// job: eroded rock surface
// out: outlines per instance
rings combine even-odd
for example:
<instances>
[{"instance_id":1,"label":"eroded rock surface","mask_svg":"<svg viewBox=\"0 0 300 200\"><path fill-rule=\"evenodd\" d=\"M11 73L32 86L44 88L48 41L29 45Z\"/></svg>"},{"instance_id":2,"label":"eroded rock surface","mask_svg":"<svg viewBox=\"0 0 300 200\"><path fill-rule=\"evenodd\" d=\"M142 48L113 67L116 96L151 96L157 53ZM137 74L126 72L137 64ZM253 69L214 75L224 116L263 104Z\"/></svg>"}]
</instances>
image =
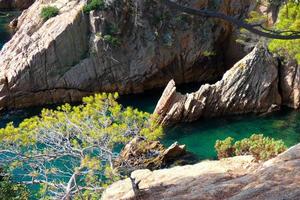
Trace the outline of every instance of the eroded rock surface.
<instances>
[{"instance_id":1,"label":"eroded rock surface","mask_svg":"<svg viewBox=\"0 0 300 200\"><path fill-rule=\"evenodd\" d=\"M290 61L286 63L283 63L280 68L280 78L281 76L280 83L283 100L283 104L290 107L297 109L300 108L300 67L295 60L294 61Z\"/></svg>"},{"instance_id":2,"label":"eroded rock surface","mask_svg":"<svg viewBox=\"0 0 300 200\"><path fill-rule=\"evenodd\" d=\"M18 18L17 31L10 42L6 44L0 53L0 108L26 107L27 106L68 101L68 102L80 100L84 96L93 92L104 91L108 92L115 91L122 93L134 93L157 87L164 87L170 79L174 79L178 83L197 81L209 82L218 80L225 71L222 62L223 52L220 48L232 32L232 27L227 23L223 21L190 16L170 10L156 0L138 0L131 4L128 0L116 1L117 0L107 1L106 9L84 14L81 10L86 1L80 0L38 0ZM229 0L218 2L198 0L186 1L187 5L197 8L217 8L228 15L241 17L255 7L255 1L249 0ZM56 6L61 10L59 15L44 22L40 17L41 8L48 5Z\"/></svg>"},{"instance_id":3,"label":"eroded rock surface","mask_svg":"<svg viewBox=\"0 0 300 200\"><path fill-rule=\"evenodd\" d=\"M107 200L115 199L122 200L132 200L136 199L151 200L163 199L166 200L183 200L187 199L192 200L281 200L292 200L299 199L300 193L300 143L285 152L270 160L264 163L254 163L252 156L242 156L225 159L218 161L204 161L197 164L154 171L146 170L138 170L132 173L132 177L139 183L140 192L134 194L131 183L129 179L119 181L111 185L104 193L102 199Z\"/></svg>"},{"instance_id":4,"label":"eroded rock surface","mask_svg":"<svg viewBox=\"0 0 300 200\"><path fill-rule=\"evenodd\" d=\"M229 70L224 75L222 79L214 84L208 84L202 85L198 91L184 95L176 92L175 82L171 79L165 90L155 109L154 113L159 115L159 120L161 124L166 125L178 122L187 121L192 121L204 117L210 117L228 115L247 113L253 112L256 113L261 113L270 111L281 105L281 98L278 86L279 81L278 74L278 62L268 51L261 47L256 47L253 51L236 64Z\"/></svg>"}]
</instances>

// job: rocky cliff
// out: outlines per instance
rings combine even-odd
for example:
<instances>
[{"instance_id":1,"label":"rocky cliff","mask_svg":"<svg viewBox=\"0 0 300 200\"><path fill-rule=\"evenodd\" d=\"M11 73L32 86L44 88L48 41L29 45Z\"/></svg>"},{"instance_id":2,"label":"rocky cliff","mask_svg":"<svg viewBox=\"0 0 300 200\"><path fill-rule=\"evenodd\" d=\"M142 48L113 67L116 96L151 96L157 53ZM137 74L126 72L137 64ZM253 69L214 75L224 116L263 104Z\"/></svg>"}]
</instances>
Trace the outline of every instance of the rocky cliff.
<instances>
[{"instance_id":1,"label":"rocky cliff","mask_svg":"<svg viewBox=\"0 0 300 200\"><path fill-rule=\"evenodd\" d=\"M192 121L204 117L209 117L247 113L252 112L256 113L272 111L272 110L281 105L282 101L279 91L279 77L278 73L279 69L278 62L269 52L262 47L256 47L253 51L236 64L229 70L224 75L222 79L214 84L206 84L201 86L199 90L193 93L183 95L177 92L176 93L175 81L170 81L157 105L157 106L154 112L160 116L160 123L165 125L183 121Z\"/></svg>"},{"instance_id":2,"label":"rocky cliff","mask_svg":"<svg viewBox=\"0 0 300 200\"><path fill-rule=\"evenodd\" d=\"M102 198L104 200L118 199L121 200L141 199L146 200L155 200L159 199L170 200L181 200L185 199L194 200L272 200L292 200L299 199L300 193L300 143L285 152L270 160L263 163L254 163L252 156L245 156L235 157L218 161L204 161L198 164L154 171L144 170L140 170L133 172L131 176L139 183L140 191L134 194L130 179L121 180L111 185L105 192Z\"/></svg>"},{"instance_id":3,"label":"rocky cliff","mask_svg":"<svg viewBox=\"0 0 300 200\"><path fill-rule=\"evenodd\" d=\"M82 96L99 91L117 91L121 93L134 93L157 87L165 86L170 79L174 79L178 83L196 81L209 82L217 80L225 71L222 62L224 54L222 48L226 48L226 39L231 35L232 27L223 21L189 16L167 8L154 0L147 1L143 0L134 1L126 0L119 1L111 0L106 2L104 9L87 13L81 11L86 1L74 0L38 0L18 18L18 30L13 37L4 47L0 53L0 108L22 107L41 104L80 100ZM228 0L219 2L213 1L194 0L186 1L187 5L198 8L210 8L217 9L229 15L241 17L254 7L256 1L248 0ZM41 8L48 5L57 6L60 11L59 15L44 22L40 17Z\"/></svg>"}]
</instances>

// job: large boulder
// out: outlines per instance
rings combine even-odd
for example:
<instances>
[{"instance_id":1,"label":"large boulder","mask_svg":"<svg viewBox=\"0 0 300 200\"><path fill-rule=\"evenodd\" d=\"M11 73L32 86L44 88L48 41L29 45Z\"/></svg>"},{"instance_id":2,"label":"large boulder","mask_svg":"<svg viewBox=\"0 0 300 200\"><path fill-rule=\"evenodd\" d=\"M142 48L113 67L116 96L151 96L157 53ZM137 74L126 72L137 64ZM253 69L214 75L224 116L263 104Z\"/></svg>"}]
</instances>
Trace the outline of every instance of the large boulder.
<instances>
[{"instance_id":1,"label":"large boulder","mask_svg":"<svg viewBox=\"0 0 300 200\"><path fill-rule=\"evenodd\" d=\"M174 79L178 83L198 81L209 82L218 80L226 70L222 62L227 39L231 34L233 29L230 24L223 21L191 16L169 9L159 1L153 0L137 0L133 5L126 0L119 1L115 0L106 1L106 10L93 11L88 14L82 13L82 8L86 1L80 0L38 0L18 18L17 31L11 40L4 47L0 53L0 108L23 107L51 103L78 101L81 97L94 92L103 91L109 92L116 91L123 93L135 93L156 87L164 87L170 79ZM241 18L255 7L256 1L250 0L236 0L216 1L191 0L182 2L195 8L217 8L223 13ZM40 16L41 8L48 5L56 6L61 10L59 15L44 22Z\"/></svg>"},{"instance_id":2,"label":"large boulder","mask_svg":"<svg viewBox=\"0 0 300 200\"><path fill-rule=\"evenodd\" d=\"M155 109L154 113L159 116L159 122L164 125L172 124L177 122L197 120L202 117L211 117L238 114L247 113L262 113L271 111L281 105L281 98L278 86L279 82L278 71L278 62L264 47L255 47L253 51L237 63L229 70L224 74L222 79L214 84L203 84L198 91L184 95L176 92L175 82L171 80L164 91Z\"/></svg>"},{"instance_id":3,"label":"large boulder","mask_svg":"<svg viewBox=\"0 0 300 200\"><path fill-rule=\"evenodd\" d=\"M164 199L165 200L181 200L185 199L194 200L281 200L294 200L299 199L300 193L300 143L285 152L270 160L263 163L256 163L251 156L242 156L225 159L217 161L204 161L197 164L154 171L146 170L138 170L133 172L131 176L138 184L139 190L134 192L130 179L122 180L112 184L103 194L102 200L109 200L113 199L124 200L133 200L137 199L150 200Z\"/></svg>"}]
</instances>

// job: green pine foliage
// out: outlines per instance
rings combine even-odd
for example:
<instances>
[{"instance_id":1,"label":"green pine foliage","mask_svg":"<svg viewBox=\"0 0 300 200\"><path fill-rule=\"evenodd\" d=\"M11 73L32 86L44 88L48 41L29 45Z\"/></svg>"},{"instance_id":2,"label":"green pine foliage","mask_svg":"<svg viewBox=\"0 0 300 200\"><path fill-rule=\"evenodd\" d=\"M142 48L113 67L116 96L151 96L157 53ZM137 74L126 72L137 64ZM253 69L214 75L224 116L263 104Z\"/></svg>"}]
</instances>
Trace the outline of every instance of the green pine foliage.
<instances>
[{"instance_id":1,"label":"green pine foliage","mask_svg":"<svg viewBox=\"0 0 300 200\"><path fill-rule=\"evenodd\" d=\"M163 132L162 128L157 124L155 118L148 113L129 107L124 108L117 102L118 94L109 94L103 93L88 97L83 98L83 105L76 106L72 106L68 104L61 106L56 110L44 109L40 116L36 116L25 120L15 127L11 122L4 128L0 130L0 163L9 167L11 172L15 171L13 174L22 180L29 180L27 184L38 183L41 189L40 196L56 195L55 198L61 199L61 197L66 195L72 198L81 195L87 197L84 199L98 199L107 184L119 179L121 175L114 169L113 164L118 154L118 147L127 143L135 137L140 136L144 137L148 140L155 140L162 136ZM17 171L27 171L19 175ZM68 183L71 183L71 187L67 189Z\"/></svg>"},{"instance_id":2,"label":"green pine foliage","mask_svg":"<svg viewBox=\"0 0 300 200\"><path fill-rule=\"evenodd\" d=\"M295 2L289 2L289 3L285 5L280 9L278 21L275 25L275 29L279 31L282 30L300 31L300 4ZM271 52L278 53L280 56L295 59L297 60L298 64L300 64L300 39L290 40L283 40L273 39L269 44L269 48Z\"/></svg>"},{"instance_id":3,"label":"green pine foliage","mask_svg":"<svg viewBox=\"0 0 300 200\"><path fill-rule=\"evenodd\" d=\"M29 192L25 185L20 184L18 183L14 183L9 176L5 175L1 175L2 174L4 174L4 171L0 168L0 200L28 200L29 198Z\"/></svg>"},{"instance_id":4,"label":"green pine foliage","mask_svg":"<svg viewBox=\"0 0 300 200\"><path fill-rule=\"evenodd\" d=\"M287 148L284 144L282 140L276 140L272 138L266 137L265 137L261 134L253 134L250 138L246 138L240 141L236 141L235 144L233 138L229 137L224 140L217 140L215 146L217 153L219 159L233 156L246 155L253 155L253 156L257 161L260 160L267 160L272 158L286 150Z\"/></svg>"},{"instance_id":5,"label":"green pine foliage","mask_svg":"<svg viewBox=\"0 0 300 200\"><path fill-rule=\"evenodd\" d=\"M83 9L84 13L88 13L93 10L100 10L105 8L105 5L104 0L92 0L86 5L85 5Z\"/></svg>"},{"instance_id":6,"label":"green pine foliage","mask_svg":"<svg viewBox=\"0 0 300 200\"><path fill-rule=\"evenodd\" d=\"M44 21L46 21L51 18L57 16L59 13L59 9L57 7L53 6L45 6L47 7L43 7L41 12L40 15Z\"/></svg>"}]
</instances>

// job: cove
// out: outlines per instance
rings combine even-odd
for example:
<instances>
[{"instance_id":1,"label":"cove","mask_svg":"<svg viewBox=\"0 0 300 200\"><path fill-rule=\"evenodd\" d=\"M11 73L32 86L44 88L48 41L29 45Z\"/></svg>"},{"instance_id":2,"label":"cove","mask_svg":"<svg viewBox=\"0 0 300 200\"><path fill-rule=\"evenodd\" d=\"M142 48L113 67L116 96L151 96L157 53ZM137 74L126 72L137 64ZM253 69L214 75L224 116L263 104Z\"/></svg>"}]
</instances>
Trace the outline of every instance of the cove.
<instances>
[{"instance_id":1,"label":"cove","mask_svg":"<svg viewBox=\"0 0 300 200\"><path fill-rule=\"evenodd\" d=\"M199 160L210 159L216 159L216 153L214 147L216 140L223 139L230 136L238 140L248 137L255 133L259 133L277 139L282 139L288 147L292 146L300 142L300 112L292 110L284 107L282 110L266 116L250 115L245 115L228 117L224 117L208 119L203 119L190 123L182 123L165 130L165 135L162 139L161 142L166 145L170 145L176 141L187 146L187 150L196 155ZM160 90L140 94L121 96L119 102L124 106L131 106L147 112L153 112L156 104L160 96L161 92ZM38 107L19 110L1 113L0 120L0 127L4 127L8 122L12 121L17 124L26 118L39 114L42 108ZM55 106L50 106L50 108L55 108Z\"/></svg>"},{"instance_id":2,"label":"cove","mask_svg":"<svg viewBox=\"0 0 300 200\"><path fill-rule=\"evenodd\" d=\"M230 136L239 140L249 136L255 133L260 133L276 139L282 139L288 147L300 143L300 113L296 111L284 108L282 110L267 116L248 115L197 120L197 122L180 124L174 127L165 130L165 135L162 141L165 145L169 145L176 141L187 146L187 150L195 154L199 160L208 159L216 159L216 154L214 147L215 141L219 139L224 139ZM142 94L128 95L122 96L119 101L125 106L131 106L138 109L152 113L159 98L162 93L162 90L152 90ZM0 114L0 127L4 127L8 123L12 121L17 124L24 119L40 113L41 109L39 106L35 108L31 108L7 112ZM0 50L4 43L8 41L10 35L5 27L9 21L9 17L1 17L0 18ZM189 92L197 90L200 84L189 84L181 87L180 90L185 92Z\"/></svg>"}]
</instances>

